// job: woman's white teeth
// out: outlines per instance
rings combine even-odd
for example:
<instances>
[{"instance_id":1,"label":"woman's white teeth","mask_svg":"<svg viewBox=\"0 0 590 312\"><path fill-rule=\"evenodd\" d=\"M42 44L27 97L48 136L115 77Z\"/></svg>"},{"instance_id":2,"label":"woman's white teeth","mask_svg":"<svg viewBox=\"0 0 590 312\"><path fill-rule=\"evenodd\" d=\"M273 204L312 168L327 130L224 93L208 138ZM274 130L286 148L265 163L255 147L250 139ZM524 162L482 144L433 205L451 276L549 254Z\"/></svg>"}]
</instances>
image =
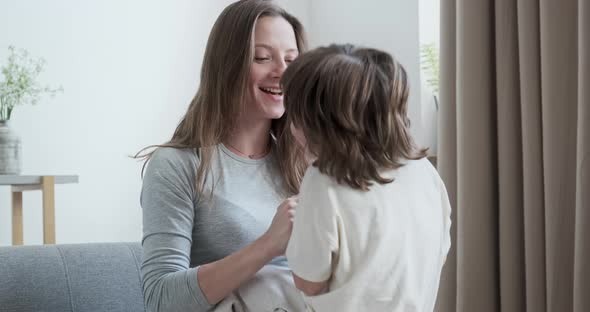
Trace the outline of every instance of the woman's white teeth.
<instances>
[{"instance_id":1,"label":"woman's white teeth","mask_svg":"<svg viewBox=\"0 0 590 312\"><path fill-rule=\"evenodd\" d=\"M282 94L282 90L277 88L263 88L261 87L260 89L266 92L272 93L275 94L280 94L278 95Z\"/></svg>"}]
</instances>

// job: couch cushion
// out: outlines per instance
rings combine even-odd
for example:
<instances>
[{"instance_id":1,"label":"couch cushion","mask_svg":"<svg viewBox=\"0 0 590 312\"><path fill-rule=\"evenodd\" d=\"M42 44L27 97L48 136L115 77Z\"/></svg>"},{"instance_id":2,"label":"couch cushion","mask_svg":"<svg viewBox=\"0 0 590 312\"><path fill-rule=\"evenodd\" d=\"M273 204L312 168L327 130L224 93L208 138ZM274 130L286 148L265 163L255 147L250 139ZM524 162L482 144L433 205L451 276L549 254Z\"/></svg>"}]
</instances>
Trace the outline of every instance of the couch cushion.
<instances>
[{"instance_id":1,"label":"couch cushion","mask_svg":"<svg viewBox=\"0 0 590 312\"><path fill-rule=\"evenodd\" d=\"M0 311L145 311L143 303L139 270L141 254L141 247L139 243L91 243L87 244L55 245L0 247Z\"/></svg>"}]
</instances>

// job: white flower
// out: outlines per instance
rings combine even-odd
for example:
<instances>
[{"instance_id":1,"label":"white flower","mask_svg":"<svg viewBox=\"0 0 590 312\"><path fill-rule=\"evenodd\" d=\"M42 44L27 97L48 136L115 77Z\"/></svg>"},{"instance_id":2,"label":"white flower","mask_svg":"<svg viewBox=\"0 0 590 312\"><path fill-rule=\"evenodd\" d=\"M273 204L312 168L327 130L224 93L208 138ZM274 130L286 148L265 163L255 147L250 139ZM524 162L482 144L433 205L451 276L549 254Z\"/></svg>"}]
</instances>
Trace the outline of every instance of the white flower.
<instances>
[{"instance_id":1,"label":"white flower","mask_svg":"<svg viewBox=\"0 0 590 312\"><path fill-rule=\"evenodd\" d=\"M0 121L10 119L13 108L17 105L21 105L29 103L35 105L39 100L43 94L48 94L53 97L58 92L63 92L63 87L53 89L48 86L43 86L37 81L38 76L43 70L46 61L41 58L32 58L27 51L23 49L17 52L13 46L8 46L9 53L8 62L1 70L5 80L0 81Z\"/></svg>"}]
</instances>

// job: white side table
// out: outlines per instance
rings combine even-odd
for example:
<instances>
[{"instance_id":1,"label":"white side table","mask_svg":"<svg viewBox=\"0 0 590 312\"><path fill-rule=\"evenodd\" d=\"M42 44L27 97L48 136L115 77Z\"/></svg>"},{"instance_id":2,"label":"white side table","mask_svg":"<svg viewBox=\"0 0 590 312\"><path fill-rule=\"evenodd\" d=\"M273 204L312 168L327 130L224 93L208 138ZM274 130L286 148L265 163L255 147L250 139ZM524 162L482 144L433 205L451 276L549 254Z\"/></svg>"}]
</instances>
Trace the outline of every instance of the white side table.
<instances>
[{"instance_id":1,"label":"white side table","mask_svg":"<svg viewBox=\"0 0 590 312\"><path fill-rule=\"evenodd\" d=\"M48 176L22 175L0 175L0 185L4 185L11 186L12 198L12 245L23 245L23 207L22 192L32 190L41 190L43 201L43 244L55 244L55 205L54 188L55 184L78 183L78 175Z\"/></svg>"}]
</instances>

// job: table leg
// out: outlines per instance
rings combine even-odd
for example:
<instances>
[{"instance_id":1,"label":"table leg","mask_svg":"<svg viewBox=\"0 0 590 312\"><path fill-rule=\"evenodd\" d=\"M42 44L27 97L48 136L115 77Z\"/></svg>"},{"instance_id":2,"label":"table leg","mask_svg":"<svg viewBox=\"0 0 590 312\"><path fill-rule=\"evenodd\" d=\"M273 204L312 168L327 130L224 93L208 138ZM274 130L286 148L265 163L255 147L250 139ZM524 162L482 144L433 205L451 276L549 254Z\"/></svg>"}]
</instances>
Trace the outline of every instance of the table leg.
<instances>
[{"instance_id":1,"label":"table leg","mask_svg":"<svg viewBox=\"0 0 590 312\"><path fill-rule=\"evenodd\" d=\"M23 221L22 198L22 192L12 192L12 245L23 245Z\"/></svg>"},{"instance_id":2,"label":"table leg","mask_svg":"<svg viewBox=\"0 0 590 312\"><path fill-rule=\"evenodd\" d=\"M56 241L55 236L55 207L54 192L55 178L52 176L43 176L42 179L43 212L43 238L44 244L55 244Z\"/></svg>"}]
</instances>

